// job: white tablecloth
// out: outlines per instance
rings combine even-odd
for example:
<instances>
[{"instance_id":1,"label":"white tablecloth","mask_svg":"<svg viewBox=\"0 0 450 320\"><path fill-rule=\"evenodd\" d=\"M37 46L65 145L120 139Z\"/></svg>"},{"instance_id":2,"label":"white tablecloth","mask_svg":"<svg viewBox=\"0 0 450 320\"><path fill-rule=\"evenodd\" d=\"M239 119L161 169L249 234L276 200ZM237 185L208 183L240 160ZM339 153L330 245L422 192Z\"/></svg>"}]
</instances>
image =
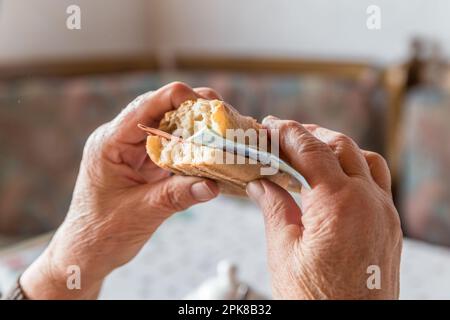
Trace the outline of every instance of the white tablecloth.
<instances>
[{"instance_id":1,"label":"white tablecloth","mask_svg":"<svg viewBox=\"0 0 450 320\"><path fill-rule=\"evenodd\" d=\"M208 203L196 206L189 210L174 216L164 223L135 259L130 263L114 272L106 279L101 295L101 299L175 299L183 297L216 273L216 266L219 261L225 259L235 262L239 269L239 278L264 295L270 297L270 286L266 263L263 221L260 213L249 201L232 198L221 197ZM450 299L450 250L415 241L405 239L401 269L401 299ZM34 259L41 249L45 240L41 239L0 253L0 289L8 286L15 278L21 267Z\"/></svg>"},{"instance_id":2,"label":"white tablecloth","mask_svg":"<svg viewBox=\"0 0 450 320\"><path fill-rule=\"evenodd\" d=\"M197 206L187 212L174 216L161 227L134 261L111 274L105 284L101 297L107 299L123 298L128 299L152 299L181 298L208 278L216 274L216 264L222 259L227 259L236 263L239 268L239 277L258 291L270 297L270 286L266 263L263 221L261 214L250 202L222 197L211 202ZM450 299L450 249L433 246L416 241L405 239L401 267L401 299Z\"/></svg>"}]
</instances>

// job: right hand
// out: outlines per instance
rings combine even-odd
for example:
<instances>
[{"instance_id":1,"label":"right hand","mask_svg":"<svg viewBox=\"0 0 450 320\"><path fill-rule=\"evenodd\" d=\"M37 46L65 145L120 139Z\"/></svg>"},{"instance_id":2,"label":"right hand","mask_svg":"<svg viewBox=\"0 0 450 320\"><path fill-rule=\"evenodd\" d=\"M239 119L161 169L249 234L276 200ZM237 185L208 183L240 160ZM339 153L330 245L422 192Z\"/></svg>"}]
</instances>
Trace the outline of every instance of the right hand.
<instances>
[{"instance_id":1,"label":"right hand","mask_svg":"<svg viewBox=\"0 0 450 320\"><path fill-rule=\"evenodd\" d=\"M280 187L266 180L261 180L250 183L247 188L248 195L262 208L265 220L269 265L272 277L272 285L274 297L288 299L397 299L399 294L399 269L402 244L402 236L399 217L392 200L390 174L385 160L378 154L361 150L351 139L342 134L313 125L302 125L293 121L283 121L269 116L263 123L267 129L279 129L280 148L294 167L305 176L312 188L311 192L304 189L301 193L303 212L297 205L289 193ZM380 289L369 289L368 282L372 283L370 279L373 265L379 266L381 285Z\"/></svg>"}]
</instances>

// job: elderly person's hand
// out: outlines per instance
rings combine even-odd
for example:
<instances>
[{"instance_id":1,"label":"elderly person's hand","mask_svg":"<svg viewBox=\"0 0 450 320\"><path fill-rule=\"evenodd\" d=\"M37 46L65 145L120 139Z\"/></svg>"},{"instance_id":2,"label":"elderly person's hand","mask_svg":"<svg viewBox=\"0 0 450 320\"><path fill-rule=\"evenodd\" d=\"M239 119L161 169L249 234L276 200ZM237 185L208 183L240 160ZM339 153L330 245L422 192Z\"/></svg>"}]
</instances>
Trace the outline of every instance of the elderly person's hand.
<instances>
[{"instance_id":1,"label":"elderly person's hand","mask_svg":"<svg viewBox=\"0 0 450 320\"><path fill-rule=\"evenodd\" d=\"M158 90L139 97L126 108L112 121L100 127L91 135L86 144L71 204L66 219L56 233L47 249L22 276L20 281L25 294L30 298L46 299L59 298L95 298L98 294L103 278L113 270L131 260L163 221L175 212L183 210L197 203L206 201L216 197L219 191L214 182L196 177L172 176L151 162L145 151L146 134L137 127L138 122L150 126L157 126L164 113L179 106L183 101L201 97L209 99L221 99L213 90L206 88L192 89L183 83L172 83ZM66 285L70 269L73 265L78 266L81 274L81 290L69 290Z\"/></svg>"},{"instance_id":2,"label":"elderly person's hand","mask_svg":"<svg viewBox=\"0 0 450 320\"><path fill-rule=\"evenodd\" d=\"M269 129L279 129L280 147L292 165L304 175L312 187L312 191L301 191L302 211L297 205L289 193L266 180L249 183L247 193L261 208L264 213L266 229L269 265L271 272L274 298L303 299L369 299L373 298L396 299L399 294L399 268L402 243L402 235L398 214L393 204L390 187L391 183L389 170L383 158L375 153L363 151L347 136L313 125L301 125L292 121L283 121L269 116L263 123ZM378 278L381 286L377 289Z\"/></svg>"}]
</instances>

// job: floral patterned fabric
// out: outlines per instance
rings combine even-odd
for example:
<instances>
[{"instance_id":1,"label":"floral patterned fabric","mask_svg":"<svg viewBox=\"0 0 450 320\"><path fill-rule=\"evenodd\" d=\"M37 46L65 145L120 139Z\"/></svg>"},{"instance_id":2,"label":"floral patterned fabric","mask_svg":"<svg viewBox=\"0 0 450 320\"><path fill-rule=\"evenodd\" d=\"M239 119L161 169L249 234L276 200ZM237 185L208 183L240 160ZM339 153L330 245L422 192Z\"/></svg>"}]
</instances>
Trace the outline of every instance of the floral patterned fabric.
<instances>
[{"instance_id":1,"label":"floral patterned fabric","mask_svg":"<svg viewBox=\"0 0 450 320\"><path fill-rule=\"evenodd\" d=\"M450 246L450 128L449 124L450 118L450 94L436 88L423 88L413 92L410 96L404 110L402 137L402 154L400 166L402 173L400 184L401 188L401 210L404 218L407 234L428 241Z\"/></svg>"},{"instance_id":2,"label":"floral patterned fabric","mask_svg":"<svg viewBox=\"0 0 450 320\"><path fill-rule=\"evenodd\" d=\"M29 78L0 83L0 235L29 236L55 228L63 220L69 205L84 143L90 133L99 125L111 119L136 96L175 80L183 81L193 86L211 86L221 93L224 98L244 114L251 115L259 119L268 114L272 114L284 118L294 119L304 123L316 123L348 134L364 147L380 151L384 140L383 133L384 98L382 93L373 82L364 79L360 81L311 75L258 75L231 73L133 73L125 74L68 78Z\"/></svg>"}]
</instances>

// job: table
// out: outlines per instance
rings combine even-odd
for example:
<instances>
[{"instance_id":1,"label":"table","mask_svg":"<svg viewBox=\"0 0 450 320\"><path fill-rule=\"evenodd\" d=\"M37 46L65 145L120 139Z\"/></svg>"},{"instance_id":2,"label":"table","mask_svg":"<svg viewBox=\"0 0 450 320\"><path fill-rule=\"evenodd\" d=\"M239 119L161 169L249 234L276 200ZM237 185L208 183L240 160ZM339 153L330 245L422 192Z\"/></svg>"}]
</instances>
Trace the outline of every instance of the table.
<instances>
[{"instance_id":1,"label":"table","mask_svg":"<svg viewBox=\"0 0 450 320\"><path fill-rule=\"evenodd\" d=\"M101 299L179 299L184 297L208 278L215 274L217 263L224 259L235 262L239 269L239 278L261 294L270 297L270 287L265 254L265 246L263 222L262 216L255 206L246 200L221 196L213 201L196 206L182 213L176 214L162 225L133 261L113 272L106 280L100 296ZM401 267L401 299L450 299L450 249L439 247L416 241L405 239ZM49 236L45 235L36 241L0 253L0 283L13 282L22 262L22 267L31 261L42 249ZM15 268L11 267L11 261L15 261Z\"/></svg>"}]
</instances>

